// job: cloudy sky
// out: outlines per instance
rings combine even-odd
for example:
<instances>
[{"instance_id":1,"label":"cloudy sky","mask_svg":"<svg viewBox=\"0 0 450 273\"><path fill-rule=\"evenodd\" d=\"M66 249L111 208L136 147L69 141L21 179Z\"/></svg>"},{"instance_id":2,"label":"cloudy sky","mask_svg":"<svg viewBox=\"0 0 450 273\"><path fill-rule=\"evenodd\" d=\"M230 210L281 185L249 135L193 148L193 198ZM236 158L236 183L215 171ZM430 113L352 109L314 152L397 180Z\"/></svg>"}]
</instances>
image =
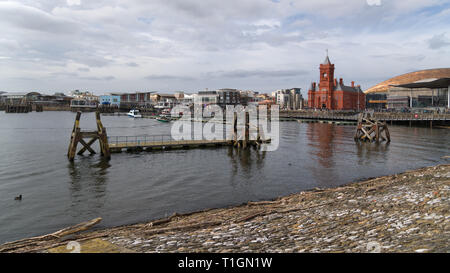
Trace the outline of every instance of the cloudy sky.
<instances>
[{"instance_id":1,"label":"cloudy sky","mask_svg":"<svg viewBox=\"0 0 450 273\"><path fill-rule=\"evenodd\" d=\"M98 0L94 1L80 0L0 1L0 91L37 91L45 93L64 92L76 89L93 91L97 94L113 91L121 92L152 91L172 92L178 90L189 92L226 87L267 92L282 88L301 87L305 95L310 82L319 80L318 66L325 58L328 48L331 61L336 65L335 76L348 83L353 80L365 89L392 76L427 68L450 67L450 1L434 0L301 0Z\"/></svg>"}]
</instances>

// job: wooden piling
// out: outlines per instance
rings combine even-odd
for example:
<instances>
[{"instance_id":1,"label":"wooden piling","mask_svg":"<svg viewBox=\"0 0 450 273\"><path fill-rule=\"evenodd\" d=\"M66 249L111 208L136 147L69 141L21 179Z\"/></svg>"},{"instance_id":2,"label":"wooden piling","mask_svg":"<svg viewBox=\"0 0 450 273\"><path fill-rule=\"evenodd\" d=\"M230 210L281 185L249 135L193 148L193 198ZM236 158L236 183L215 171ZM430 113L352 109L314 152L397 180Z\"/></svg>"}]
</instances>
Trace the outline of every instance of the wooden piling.
<instances>
[{"instance_id":1,"label":"wooden piling","mask_svg":"<svg viewBox=\"0 0 450 273\"><path fill-rule=\"evenodd\" d=\"M97 140L99 140L100 151L102 156L108 160L110 159L110 151L107 137L106 130L103 126L100 119L100 113L96 112L97 131L81 131L80 126L80 122L81 112L77 112L68 150L68 160L73 161L76 154L81 155L87 150L92 154L95 154L95 151L90 147ZM82 144L83 147L78 153L76 152L78 143ZM86 144L85 138L91 138Z\"/></svg>"},{"instance_id":2,"label":"wooden piling","mask_svg":"<svg viewBox=\"0 0 450 273\"><path fill-rule=\"evenodd\" d=\"M258 124L256 129L257 133L256 140L250 140L250 113L246 111L244 117L244 128L242 129L243 134L243 138L240 140L238 140L237 135L237 113L234 113L233 121L232 125L233 129L232 136L232 146L245 149L251 147L251 146L256 147L260 147L262 143L266 142L266 143L271 141L269 140L265 140L264 137L261 137L262 133L261 130Z\"/></svg>"},{"instance_id":3,"label":"wooden piling","mask_svg":"<svg viewBox=\"0 0 450 273\"><path fill-rule=\"evenodd\" d=\"M376 141L378 144L380 141L386 141L388 144L390 141L390 136L388 128L386 122L381 122L375 119L369 117L365 117L361 114L358 118L358 122L356 130L354 137L355 141L370 141L368 142ZM383 135L384 132L384 137Z\"/></svg>"}]
</instances>

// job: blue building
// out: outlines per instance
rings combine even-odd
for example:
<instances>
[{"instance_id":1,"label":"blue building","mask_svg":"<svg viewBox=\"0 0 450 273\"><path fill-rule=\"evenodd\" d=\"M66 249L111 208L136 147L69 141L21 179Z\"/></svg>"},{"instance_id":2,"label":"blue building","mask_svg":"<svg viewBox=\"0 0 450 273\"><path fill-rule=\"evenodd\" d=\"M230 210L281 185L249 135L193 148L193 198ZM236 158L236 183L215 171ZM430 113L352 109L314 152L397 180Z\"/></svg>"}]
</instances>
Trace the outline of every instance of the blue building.
<instances>
[{"instance_id":1,"label":"blue building","mask_svg":"<svg viewBox=\"0 0 450 273\"><path fill-rule=\"evenodd\" d=\"M100 96L100 104L103 105L108 105L115 106L119 107L120 105L120 95L116 94L111 94L109 95L104 95Z\"/></svg>"}]
</instances>

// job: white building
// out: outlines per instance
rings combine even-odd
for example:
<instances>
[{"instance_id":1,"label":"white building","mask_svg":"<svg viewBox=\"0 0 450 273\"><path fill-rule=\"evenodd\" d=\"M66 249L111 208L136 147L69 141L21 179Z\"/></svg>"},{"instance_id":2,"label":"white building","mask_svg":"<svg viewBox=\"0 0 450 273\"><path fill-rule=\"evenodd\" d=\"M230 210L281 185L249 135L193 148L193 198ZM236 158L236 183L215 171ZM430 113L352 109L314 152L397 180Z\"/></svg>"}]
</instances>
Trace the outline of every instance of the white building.
<instances>
[{"instance_id":1,"label":"white building","mask_svg":"<svg viewBox=\"0 0 450 273\"><path fill-rule=\"evenodd\" d=\"M301 92L301 88L292 88L290 89L281 89L274 92L272 92L272 96L275 97L275 101L280 107L280 109L287 110L299 110L303 108L303 98Z\"/></svg>"}]
</instances>

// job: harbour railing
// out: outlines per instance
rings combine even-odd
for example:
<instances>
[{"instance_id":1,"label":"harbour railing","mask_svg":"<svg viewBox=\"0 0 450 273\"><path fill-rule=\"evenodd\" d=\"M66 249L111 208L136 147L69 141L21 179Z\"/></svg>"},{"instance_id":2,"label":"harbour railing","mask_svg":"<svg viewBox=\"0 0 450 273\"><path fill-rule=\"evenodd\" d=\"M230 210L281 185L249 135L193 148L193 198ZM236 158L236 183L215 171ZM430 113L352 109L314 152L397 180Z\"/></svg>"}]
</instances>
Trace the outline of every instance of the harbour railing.
<instances>
[{"instance_id":1,"label":"harbour railing","mask_svg":"<svg viewBox=\"0 0 450 273\"><path fill-rule=\"evenodd\" d=\"M108 138L108 142L110 146L125 146L129 147L136 146L136 147L148 145L150 143L167 144L171 143L175 141L171 135L166 134L164 135L151 135L129 136L109 136Z\"/></svg>"},{"instance_id":2,"label":"harbour railing","mask_svg":"<svg viewBox=\"0 0 450 273\"><path fill-rule=\"evenodd\" d=\"M373 118L384 121L450 121L450 113L404 113L374 112L372 115ZM337 113L330 111L280 111L280 117L287 118L296 118L313 119L336 120L349 120L358 121L358 114L346 113Z\"/></svg>"}]
</instances>

